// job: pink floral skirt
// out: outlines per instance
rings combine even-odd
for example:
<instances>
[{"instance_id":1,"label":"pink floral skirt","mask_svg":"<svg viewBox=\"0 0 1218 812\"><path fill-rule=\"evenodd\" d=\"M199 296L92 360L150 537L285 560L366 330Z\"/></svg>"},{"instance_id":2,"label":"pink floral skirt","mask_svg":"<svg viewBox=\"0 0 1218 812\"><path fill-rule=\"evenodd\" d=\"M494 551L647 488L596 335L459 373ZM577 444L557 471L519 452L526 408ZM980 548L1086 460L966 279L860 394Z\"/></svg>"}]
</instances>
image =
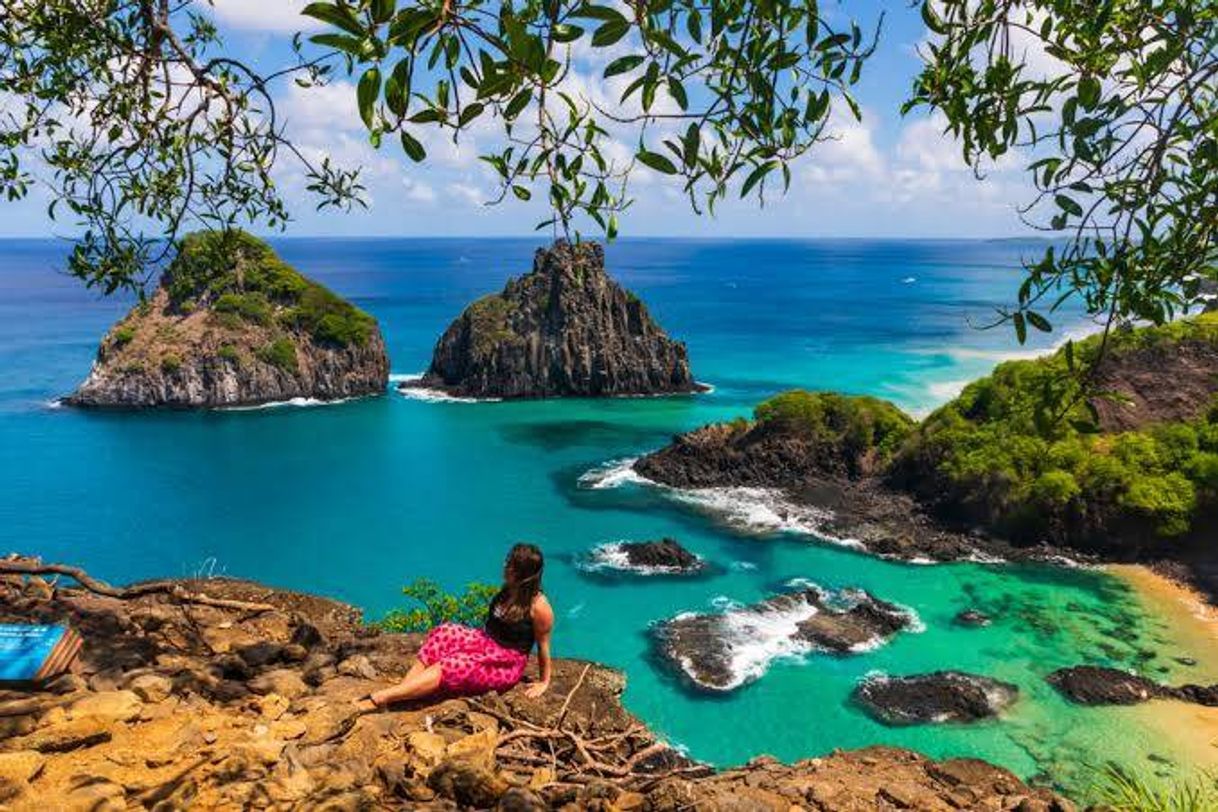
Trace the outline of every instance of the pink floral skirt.
<instances>
[{"instance_id":1,"label":"pink floral skirt","mask_svg":"<svg viewBox=\"0 0 1218 812\"><path fill-rule=\"evenodd\" d=\"M528 661L528 654L503 646L490 637L484 630L453 623L445 623L430 630L417 656L425 666L440 664L442 672L440 689L448 693L458 695L472 695L509 689L521 680Z\"/></svg>"}]
</instances>

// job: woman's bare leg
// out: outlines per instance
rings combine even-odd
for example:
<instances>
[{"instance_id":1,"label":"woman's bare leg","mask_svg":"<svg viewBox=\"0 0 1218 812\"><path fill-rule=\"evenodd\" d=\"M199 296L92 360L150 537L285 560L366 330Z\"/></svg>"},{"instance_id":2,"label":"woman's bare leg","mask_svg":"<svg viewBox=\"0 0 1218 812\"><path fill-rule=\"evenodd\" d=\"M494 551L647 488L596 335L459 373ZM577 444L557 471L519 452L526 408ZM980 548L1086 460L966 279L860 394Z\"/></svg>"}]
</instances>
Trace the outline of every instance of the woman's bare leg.
<instances>
[{"instance_id":1,"label":"woman's bare leg","mask_svg":"<svg viewBox=\"0 0 1218 812\"><path fill-rule=\"evenodd\" d=\"M421 663L416 662L402 681L398 684L371 694L370 698L376 706L381 707L395 703L423 698L437 692L440 686L442 671L439 663L424 667Z\"/></svg>"}]
</instances>

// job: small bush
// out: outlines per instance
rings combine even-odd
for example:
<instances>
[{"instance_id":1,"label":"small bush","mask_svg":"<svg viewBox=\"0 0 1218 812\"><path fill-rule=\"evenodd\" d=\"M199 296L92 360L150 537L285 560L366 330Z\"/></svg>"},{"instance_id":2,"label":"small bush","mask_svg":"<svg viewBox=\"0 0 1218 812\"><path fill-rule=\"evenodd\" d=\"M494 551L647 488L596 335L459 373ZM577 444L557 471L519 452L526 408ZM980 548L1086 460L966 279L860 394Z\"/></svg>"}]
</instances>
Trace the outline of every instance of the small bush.
<instances>
[{"instance_id":1,"label":"small bush","mask_svg":"<svg viewBox=\"0 0 1218 812\"><path fill-rule=\"evenodd\" d=\"M272 308L266 296L261 293L226 293L220 296L213 305L213 310L217 313L231 313L248 322L263 325L269 324L271 320Z\"/></svg>"},{"instance_id":2,"label":"small bush","mask_svg":"<svg viewBox=\"0 0 1218 812\"><path fill-rule=\"evenodd\" d=\"M161 359L160 366L161 370L166 373L173 373L179 370L182 365L182 361L179 356L172 354L168 354Z\"/></svg>"},{"instance_id":3,"label":"small bush","mask_svg":"<svg viewBox=\"0 0 1218 812\"><path fill-rule=\"evenodd\" d=\"M262 360L285 371L295 372L298 368L295 344L288 337L279 337L269 344L258 350L258 357Z\"/></svg>"},{"instance_id":4,"label":"small bush","mask_svg":"<svg viewBox=\"0 0 1218 812\"><path fill-rule=\"evenodd\" d=\"M113 337L113 342L116 347L122 347L128 344L134 339L135 333L134 329L125 325L116 330Z\"/></svg>"},{"instance_id":5,"label":"small bush","mask_svg":"<svg viewBox=\"0 0 1218 812\"><path fill-rule=\"evenodd\" d=\"M235 346L226 344L221 346L217 352L218 357L222 359L236 364L240 364L240 355Z\"/></svg>"},{"instance_id":6,"label":"small bush","mask_svg":"<svg viewBox=\"0 0 1218 812\"><path fill-rule=\"evenodd\" d=\"M419 578L403 589L403 594L421 605L413 608L392 610L381 620L373 624L386 631L397 632L423 632L443 623L452 622L481 627L485 619L491 601L498 592L497 586L476 582L468 584L463 594L452 594L445 592L434 580Z\"/></svg>"}]
</instances>

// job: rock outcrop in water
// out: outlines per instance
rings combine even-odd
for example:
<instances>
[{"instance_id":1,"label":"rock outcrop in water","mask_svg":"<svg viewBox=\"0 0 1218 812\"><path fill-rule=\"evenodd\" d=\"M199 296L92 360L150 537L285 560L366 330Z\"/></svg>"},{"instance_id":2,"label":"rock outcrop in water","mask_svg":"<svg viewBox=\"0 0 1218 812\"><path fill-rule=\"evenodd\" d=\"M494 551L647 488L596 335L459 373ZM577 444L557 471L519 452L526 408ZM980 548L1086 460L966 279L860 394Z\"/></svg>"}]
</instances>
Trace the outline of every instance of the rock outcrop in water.
<instances>
[{"instance_id":1,"label":"rock outcrop in water","mask_svg":"<svg viewBox=\"0 0 1218 812\"><path fill-rule=\"evenodd\" d=\"M1019 691L1015 685L990 678L956 671L940 671L928 674L904 677L872 676L865 679L854 691L853 698L872 716L885 724L902 725L937 723L966 723L995 717L1017 699Z\"/></svg>"},{"instance_id":2,"label":"rock outcrop in water","mask_svg":"<svg viewBox=\"0 0 1218 812\"><path fill-rule=\"evenodd\" d=\"M692 378L684 344L670 339L650 315L642 301L610 278L605 269L602 246L594 243L571 244L561 241L537 252L532 273L509 281L502 292L475 301L446 329L436 345L430 366L422 378L401 386L440 389L454 396L478 398L527 398L640 395L693 392L703 390Z\"/></svg>"},{"instance_id":3,"label":"rock outcrop in water","mask_svg":"<svg viewBox=\"0 0 1218 812\"><path fill-rule=\"evenodd\" d=\"M814 809L829 812L895 808L917 809L1072 810L1072 805L1049 790L1030 788L1006 770L975 759L934 760L902 748L872 747L786 765L766 757L720 772L690 762L663 745L621 706L622 675L590 663L557 660L551 690L534 700L520 688L476 700L452 699L360 716L355 700L400 678L412 662L420 636L379 633L361 623L358 611L330 600L222 578L180 584L219 600L254 601L270 607L259 611L184 603L160 593L124 600L90 594L61 583L56 588L39 578L0 577L0 620L7 622L70 622L83 633L84 646L74 671L40 690L1 690L0 807L16 810L219 809L384 810L396 809L563 810L639 810ZM607 774L581 760L572 748L530 734L556 726L594 747L598 764L634 762L631 776Z\"/></svg>"},{"instance_id":4,"label":"rock outcrop in water","mask_svg":"<svg viewBox=\"0 0 1218 812\"><path fill-rule=\"evenodd\" d=\"M1174 699L1209 706L1218 706L1218 684L1208 686L1189 684L1178 686L1163 685L1145 677L1115 668L1084 665L1058 669L1046 677L1047 681L1062 694L1076 703L1087 705L1129 705L1138 704L1154 699Z\"/></svg>"},{"instance_id":5,"label":"rock outcrop in water","mask_svg":"<svg viewBox=\"0 0 1218 812\"><path fill-rule=\"evenodd\" d=\"M243 232L211 232L189 235L151 298L132 309L102 340L91 374L64 403L85 407L150 408L201 408L243 406L301 398L335 400L383 393L388 381L388 358L376 320L322 286L307 279L281 261L267 244Z\"/></svg>"},{"instance_id":6,"label":"rock outcrop in water","mask_svg":"<svg viewBox=\"0 0 1218 812\"><path fill-rule=\"evenodd\" d=\"M691 575L705 572L708 564L701 558L688 550L673 538L664 538L656 541L630 542L616 542L600 545L591 552L587 566L591 570L613 570L644 575Z\"/></svg>"},{"instance_id":7,"label":"rock outcrop in water","mask_svg":"<svg viewBox=\"0 0 1218 812\"><path fill-rule=\"evenodd\" d=\"M901 630L910 628L916 620L909 610L881 600L862 590L846 590L835 595L813 587L800 591L779 595L752 605L715 613L681 615L657 625L652 632L658 654L698 689L717 692L733 690L761 676L773 658L794 651L822 651L835 654L855 653L882 644Z\"/></svg>"}]
</instances>

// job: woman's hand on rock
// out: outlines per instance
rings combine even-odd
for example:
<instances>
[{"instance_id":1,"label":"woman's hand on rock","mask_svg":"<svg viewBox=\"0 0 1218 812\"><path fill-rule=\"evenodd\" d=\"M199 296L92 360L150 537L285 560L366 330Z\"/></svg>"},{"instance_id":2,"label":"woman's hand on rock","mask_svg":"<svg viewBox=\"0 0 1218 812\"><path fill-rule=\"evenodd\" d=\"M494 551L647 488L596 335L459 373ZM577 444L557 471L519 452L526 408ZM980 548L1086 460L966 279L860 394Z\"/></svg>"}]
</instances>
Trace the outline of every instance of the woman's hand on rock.
<instances>
[{"instance_id":1,"label":"woman's hand on rock","mask_svg":"<svg viewBox=\"0 0 1218 812\"><path fill-rule=\"evenodd\" d=\"M541 697L549 688L549 681L541 681L533 683L526 687L524 692L527 697L535 699Z\"/></svg>"}]
</instances>

